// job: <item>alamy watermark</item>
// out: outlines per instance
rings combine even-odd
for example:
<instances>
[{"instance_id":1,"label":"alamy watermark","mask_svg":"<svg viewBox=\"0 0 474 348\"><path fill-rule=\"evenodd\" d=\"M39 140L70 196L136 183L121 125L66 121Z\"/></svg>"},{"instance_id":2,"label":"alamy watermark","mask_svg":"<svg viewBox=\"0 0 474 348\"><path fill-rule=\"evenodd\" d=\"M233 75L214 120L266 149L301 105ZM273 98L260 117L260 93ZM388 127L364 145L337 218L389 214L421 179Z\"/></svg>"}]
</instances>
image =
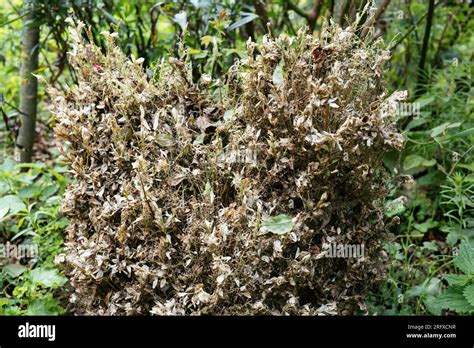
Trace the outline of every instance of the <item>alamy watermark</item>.
<instances>
[{"instance_id":1,"label":"alamy watermark","mask_svg":"<svg viewBox=\"0 0 474 348\"><path fill-rule=\"evenodd\" d=\"M219 156L219 160L224 163L230 164L233 163L239 163L257 165L257 152L256 148L249 147L227 146L224 150Z\"/></svg>"},{"instance_id":2,"label":"alamy watermark","mask_svg":"<svg viewBox=\"0 0 474 348\"><path fill-rule=\"evenodd\" d=\"M38 245L33 243L23 244L13 244L9 242L4 243L0 243L0 258L7 258L14 259L18 260L27 258L34 259L38 257L39 253Z\"/></svg>"},{"instance_id":3,"label":"alamy watermark","mask_svg":"<svg viewBox=\"0 0 474 348\"><path fill-rule=\"evenodd\" d=\"M350 244L328 243L324 243L322 246L322 252L324 257L329 258L364 258L365 254L365 248L364 244Z\"/></svg>"},{"instance_id":4,"label":"alamy watermark","mask_svg":"<svg viewBox=\"0 0 474 348\"><path fill-rule=\"evenodd\" d=\"M397 116L409 116L407 115L415 116L419 116L420 114L421 107L420 103L416 102L414 103L398 102L395 107L395 112Z\"/></svg>"}]
</instances>

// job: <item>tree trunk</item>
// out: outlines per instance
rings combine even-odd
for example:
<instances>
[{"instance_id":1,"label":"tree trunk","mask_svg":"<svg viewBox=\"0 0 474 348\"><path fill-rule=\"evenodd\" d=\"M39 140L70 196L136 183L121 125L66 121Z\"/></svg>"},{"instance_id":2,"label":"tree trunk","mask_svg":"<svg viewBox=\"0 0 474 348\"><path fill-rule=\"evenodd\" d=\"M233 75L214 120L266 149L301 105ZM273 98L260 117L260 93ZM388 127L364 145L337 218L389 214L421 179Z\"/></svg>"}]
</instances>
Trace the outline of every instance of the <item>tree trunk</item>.
<instances>
[{"instance_id":1,"label":"tree trunk","mask_svg":"<svg viewBox=\"0 0 474 348\"><path fill-rule=\"evenodd\" d=\"M429 47L429 43L431 30L433 24L433 20L435 7L435 0L429 0L427 19L423 42L420 54L420 59L418 69L417 83L415 91L415 97L419 97L425 93L426 88L425 83L426 85L426 75L424 69L428 51Z\"/></svg>"},{"instance_id":2,"label":"tree trunk","mask_svg":"<svg viewBox=\"0 0 474 348\"><path fill-rule=\"evenodd\" d=\"M21 163L31 162L32 152L35 136L35 129L37 109L37 79L31 74L38 69L39 37L39 28L35 21L34 8L28 8L25 10L31 10L30 14L25 17L22 41L21 66L20 73L21 78L20 97L20 103L19 107L21 124L17 140L17 145L19 153L19 159Z\"/></svg>"}]
</instances>

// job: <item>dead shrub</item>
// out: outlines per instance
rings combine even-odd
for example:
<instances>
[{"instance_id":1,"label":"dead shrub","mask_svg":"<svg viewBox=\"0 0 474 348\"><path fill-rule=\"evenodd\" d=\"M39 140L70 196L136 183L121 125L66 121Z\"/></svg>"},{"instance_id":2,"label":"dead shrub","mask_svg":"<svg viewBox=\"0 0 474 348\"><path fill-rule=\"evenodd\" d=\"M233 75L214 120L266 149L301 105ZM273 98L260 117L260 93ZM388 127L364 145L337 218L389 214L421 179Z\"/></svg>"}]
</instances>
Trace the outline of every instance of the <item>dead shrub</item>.
<instances>
[{"instance_id":1,"label":"dead shrub","mask_svg":"<svg viewBox=\"0 0 474 348\"><path fill-rule=\"evenodd\" d=\"M80 27L72 30L74 45L70 55L80 82L65 94L50 89L53 113L57 115L56 135L63 143L63 152L75 176L64 200L64 210L69 218L66 265L74 291L70 298L79 314L348 314L360 307L369 288L383 276L381 247L387 236L383 221L382 202L386 194L382 157L389 149L402 147L403 140L390 122L395 103L403 98L403 93L386 96L382 70L390 55L379 42L370 44L356 37L355 25L344 30L336 26L324 26L319 39L300 31L296 37L264 37L262 44L248 43L248 58L237 62L218 86L207 78L193 84L190 63L172 58L158 68L158 79L149 79L144 72L139 59L129 59L113 44L113 35L108 33L108 50L105 55L94 45L83 41ZM329 245L363 245L364 257L336 258L328 257Z\"/></svg>"}]
</instances>

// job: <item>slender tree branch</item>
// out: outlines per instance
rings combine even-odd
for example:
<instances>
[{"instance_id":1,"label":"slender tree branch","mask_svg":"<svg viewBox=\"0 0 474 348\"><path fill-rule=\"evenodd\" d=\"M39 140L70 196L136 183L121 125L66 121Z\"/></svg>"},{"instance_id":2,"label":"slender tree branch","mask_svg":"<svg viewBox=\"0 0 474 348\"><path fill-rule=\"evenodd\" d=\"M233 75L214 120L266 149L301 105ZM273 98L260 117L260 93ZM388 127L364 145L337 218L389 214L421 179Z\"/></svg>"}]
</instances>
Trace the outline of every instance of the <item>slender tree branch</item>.
<instances>
[{"instance_id":1,"label":"slender tree branch","mask_svg":"<svg viewBox=\"0 0 474 348\"><path fill-rule=\"evenodd\" d=\"M38 69L38 61L40 38L39 26L36 21L35 3L27 3L26 8L30 10L30 14L25 18L21 56L22 61L20 71L21 80L20 93L20 103L19 108L21 111L20 119L21 123L16 143L19 151L20 162L23 163L31 162L32 156L32 151L35 138L35 131L37 108L37 79L31 74Z\"/></svg>"},{"instance_id":2,"label":"slender tree branch","mask_svg":"<svg viewBox=\"0 0 474 348\"><path fill-rule=\"evenodd\" d=\"M425 89L423 85L424 85L425 79L423 75L428 50L429 46L430 35L432 26L435 7L435 0L429 0L427 19L423 41L422 48L420 54L420 59L418 69L417 87L415 91L415 95L419 96L423 94Z\"/></svg>"},{"instance_id":3,"label":"slender tree branch","mask_svg":"<svg viewBox=\"0 0 474 348\"><path fill-rule=\"evenodd\" d=\"M334 0L330 0L329 3L328 11L326 19L329 21L329 19L333 17L334 13L335 0L334 2Z\"/></svg>"},{"instance_id":4,"label":"slender tree branch","mask_svg":"<svg viewBox=\"0 0 474 348\"><path fill-rule=\"evenodd\" d=\"M410 27L410 28L395 44L391 45L389 49L392 51L406 38L414 31L423 20L427 17L428 13L428 11L421 17L420 17L418 21ZM440 4L441 4L442 1L440 0L435 4L435 8Z\"/></svg>"},{"instance_id":5,"label":"slender tree branch","mask_svg":"<svg viewBox=\"0 0 474 348\"><path fill-rule=\"evenodd\" d=\"M366 37L371 27L376 24L383 14L390 3L390 0L382 0L373 17L369 19L369 21L365 24L363 29L361 33L361 37L362 39Z\"/></svg>"},{"instance_id":6,"label":"slender tree branch","mask_svg":"<svg viewBox=\"0 0 474 348\"><path fill-rule=\"evenodd\" d=\"M265 0L253 0L254 7L257 14L260 18L264 31L268 30L271 35L271 29L268 25L270 22L266 9L266 4Z\"/></svg>"},{"instance_id":7,"label":"slender tree branch","mask_svg":"<svg viewBox=\"0 0 474 348\"><path fill-rule=\"evenodd\" d=\"M313 32L316 25L317 20L320 14L324 1L325 0L316 0L314 5L311 11L310 12L306 12L295 5L292 1L288 1L287 4L289 8L302 17L306 19L309 29L310 32Z\"/></svg>"},{"instance_id":8,"label":"slender tree branch","mask_svg":"<svg viewBox=\"0 0 474 348\"><path fill-rule=\"evenodd\" d=\"M312 10L309 15L308 20L308 24L310 32L313 32L318 18L321 11L324 0L316 0L315 4Z\"/></svg>"},{"instance_id":9,"label":"slender tree branch","mask_svg":"<svg viewBox=\"0 0 474 348\"><path fill-rule=\"evenodd\" d=\"M308 20L309 18L309 14L305 12L305 11L301 9L297 6L291 1L287 1L287 3L288 7L300 16Z\"/></svg>"},{"instance_id":10,"label":"slender tree branch","mask_svg":"<svg viewBox=\"0 0 474 348\"><path fill-rule=\"evenodd\" d=\"M339 14L338 23L341 27L343 26L345 21L345 17L350 7L351 1L352 0L345 0L342 6Z\"/></svg>"}]
</instances>

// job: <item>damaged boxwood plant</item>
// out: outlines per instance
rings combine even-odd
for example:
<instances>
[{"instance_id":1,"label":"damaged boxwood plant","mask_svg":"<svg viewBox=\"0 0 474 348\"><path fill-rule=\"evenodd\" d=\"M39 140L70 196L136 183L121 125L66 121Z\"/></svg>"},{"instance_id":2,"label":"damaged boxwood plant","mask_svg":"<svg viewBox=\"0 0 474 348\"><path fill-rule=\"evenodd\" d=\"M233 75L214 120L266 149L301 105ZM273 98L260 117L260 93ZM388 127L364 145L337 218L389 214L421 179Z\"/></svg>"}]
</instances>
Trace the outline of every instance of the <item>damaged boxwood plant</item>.
<instances>
[{"instance_id":1,"label":"damaged boxwood plant","mask_svg":"<svg viewBox=\"0 0 474 348\"><path fill-rule=\"evenodd\" d=\"M296 37L264 37L260 44L249 41L247 58L240 60L218 81L205 76L193 82L192 68L185 54L161 64L154 78L149 78L142 68L142 59L128 58L114 45L115 34L107 34L108 48L105 53L84 37L82 24L70 31L74 43L69 56L80 82L65 93L51 88L52 110L59 120L55 131L75 178L68 188L64 201L64 210L70 220L65 255L61 258L74 290L70 299L77 314L121 315L142 314L175 315L271 314L280 315L351 314L364 309L364 296L384 275L382 246L389 236L383 220L383 200L387 193L382 158L389 149L401 149L404 140L391 123L396 103L404 98L404 93L386 94L382 71L390 56L380 41L362 40L356 34L357 22L343 30L335 25L324 25L318 38L301 30ZM327 246L332 245L363 245L364 255L346 258L328 257Z\"/></svg>"}]
</instances>

